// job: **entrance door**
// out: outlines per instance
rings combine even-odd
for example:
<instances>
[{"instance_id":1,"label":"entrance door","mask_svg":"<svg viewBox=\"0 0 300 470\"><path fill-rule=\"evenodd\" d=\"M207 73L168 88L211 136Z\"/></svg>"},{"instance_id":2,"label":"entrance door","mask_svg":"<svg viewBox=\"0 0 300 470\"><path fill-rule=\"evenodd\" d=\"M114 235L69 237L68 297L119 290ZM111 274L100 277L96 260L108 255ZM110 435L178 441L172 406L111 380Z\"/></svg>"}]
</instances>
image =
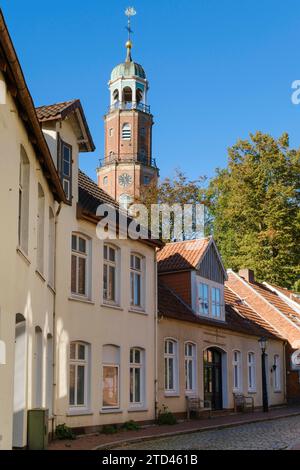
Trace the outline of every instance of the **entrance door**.
<instances>
[{"instance_id":1,"label":"entrance door","mask_svg":"<svg viewBox=\"0 0 300 470\"><path fill-rule=\"evenodd\" d=\"M204 353L204 400L210 402L213 409L217 410L222 409L222 355L220 351L214 348L209 348Z\"/></svg>"}]
</instances>

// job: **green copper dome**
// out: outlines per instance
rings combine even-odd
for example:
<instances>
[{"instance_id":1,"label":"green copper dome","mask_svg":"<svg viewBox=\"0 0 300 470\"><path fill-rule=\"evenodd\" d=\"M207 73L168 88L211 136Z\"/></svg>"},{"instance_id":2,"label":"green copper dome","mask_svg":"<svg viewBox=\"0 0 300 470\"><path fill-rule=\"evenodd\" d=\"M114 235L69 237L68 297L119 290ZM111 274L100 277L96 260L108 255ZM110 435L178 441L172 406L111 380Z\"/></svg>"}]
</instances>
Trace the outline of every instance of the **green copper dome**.
<instances>
[{"instance_id":1,"label":"green copper dome","mask_svg":"<svg viewBox=\"0 0 300 470\"><path fill-rule=\"evenodd\" d=\"M127 78L138 77L144 79L146 79L146 75L144 70L142 66L141 65L131 61L129 62L130 61L119 64L113 70L111 74L111 81L113 81L119 78Z\"/></svg>"}]
</instances>

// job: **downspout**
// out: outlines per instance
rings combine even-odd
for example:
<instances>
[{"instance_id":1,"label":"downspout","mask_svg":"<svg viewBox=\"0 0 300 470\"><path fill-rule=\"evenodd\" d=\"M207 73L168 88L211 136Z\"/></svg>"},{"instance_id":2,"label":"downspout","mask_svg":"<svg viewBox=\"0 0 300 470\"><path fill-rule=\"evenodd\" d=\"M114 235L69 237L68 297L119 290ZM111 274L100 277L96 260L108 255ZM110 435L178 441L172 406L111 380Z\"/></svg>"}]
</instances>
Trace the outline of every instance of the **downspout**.
<instances>
[{"instance_id":1,"label":"downspout","mask_svg":"<svg viewBox=\"0 0 300 470\"><path fill-rule=\"evenodd\" d=\"M286 360L286 349L287 341L284 341L283 344L283 356L284 372L284 400L286 404L287 402L287 376L288 368Z\"/></svg>"},{"instance_id":2,"label":"downspout","mask_svg":"<svg viewBox=\"0 0 300 470\"><path fill-rule=\"evenodd\" d=\"M157 287L158 283L157 272L157 254L155 249L154 258L154 283L155 303L155 307L154 330L154 336L155 334L154 343L154 355L155 367L154 388L155 410L155 420L157 420L158 414L158 289Z\"/></svg>"},{"instance_id":3,"label":"downspout","mask_svg":"<svg viewBox=\"0 0 300 470\"><path fill-rule=\"evenodd\" d=\"M56 285L56 277L57 255L56 257L57 251L57 231L58 217L61 211L62 203L60 203L56 212L55 217L55 238L54 261L54 296L53 319L53 359L52 363L53 369L53 374L52 397L52 440L54 437L55 428L56 412L56 343L57 345L56 336L57 333L56 328L56 301L57 297L56 290L57 286Z\"/></svg>"}]
</instances>

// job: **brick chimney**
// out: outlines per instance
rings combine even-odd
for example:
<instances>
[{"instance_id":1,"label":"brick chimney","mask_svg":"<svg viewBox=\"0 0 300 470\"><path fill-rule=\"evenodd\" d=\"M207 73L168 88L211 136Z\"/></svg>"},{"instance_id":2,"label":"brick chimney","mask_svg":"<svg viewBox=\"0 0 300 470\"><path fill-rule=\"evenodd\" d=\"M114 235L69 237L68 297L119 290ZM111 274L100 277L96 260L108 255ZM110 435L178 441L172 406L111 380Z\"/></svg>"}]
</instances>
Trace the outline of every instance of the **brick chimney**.
<instances>
[{"instance_id":1,"label":"brick chimney","mask_svg":"<svg viewBox=\"0 0 300 470\"><path fill-rule=\"evenodd\" d=\"M253 283L255 282L255 278L254 271L250 269L248 269L244 268L246 269L241 269L238 274L248 282Z\"/></svg>"}]
</instances>

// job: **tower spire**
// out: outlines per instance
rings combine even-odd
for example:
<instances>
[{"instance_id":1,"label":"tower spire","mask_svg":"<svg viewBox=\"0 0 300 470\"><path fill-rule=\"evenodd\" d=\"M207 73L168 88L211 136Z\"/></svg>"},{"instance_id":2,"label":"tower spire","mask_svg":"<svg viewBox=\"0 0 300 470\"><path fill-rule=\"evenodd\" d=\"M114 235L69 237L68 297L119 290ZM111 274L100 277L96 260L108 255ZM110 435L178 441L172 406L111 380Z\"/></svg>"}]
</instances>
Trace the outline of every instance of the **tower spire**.
<instances>
[{"instance_id":1,"label":"tower spire","mask_svg":"<svg viewBox=\"0 0 300 470\"><path fill-rule=\"evenodd\" d=\"M128 7L125 11L125 15L126 15L128 19L128 23L126 28L128 32L128 39L126 43L127 52L126 61L127 62L132 62L132 58L131 53L132 46L131 35L133 32L131 28L131 17L136 15L136 11L134 7Z\"/></svg>"}]
</instances>

